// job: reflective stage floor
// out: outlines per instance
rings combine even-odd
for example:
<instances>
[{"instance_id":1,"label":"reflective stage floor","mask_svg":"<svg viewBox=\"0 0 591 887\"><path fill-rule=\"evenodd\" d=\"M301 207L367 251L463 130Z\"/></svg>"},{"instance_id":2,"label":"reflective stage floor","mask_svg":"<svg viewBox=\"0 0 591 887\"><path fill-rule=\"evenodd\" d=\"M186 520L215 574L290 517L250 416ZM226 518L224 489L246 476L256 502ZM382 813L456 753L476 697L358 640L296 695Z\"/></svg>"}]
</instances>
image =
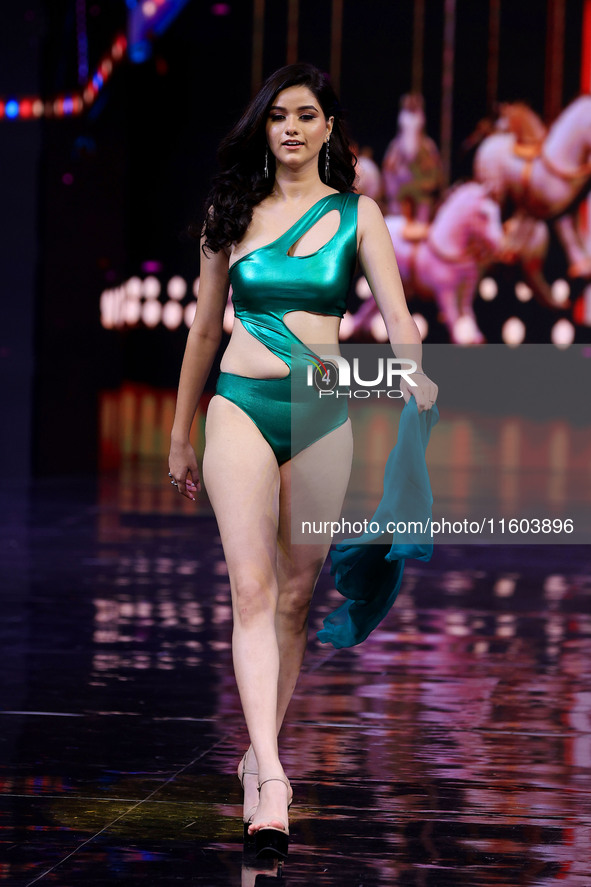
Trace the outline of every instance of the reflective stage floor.
<instances>
[{"instance_id":1,"label":"reflective stage floor","mask_svg":"<svg viewBox=\"0 0 591 887\"><path fill-rule=\"evenodd\" d=\"M2 820L0 879L11 885L153 884L258 885L281 882L290 885L416 885L420 887L591 885L591 555L588 547L436 547L430 564L409 563L401 596L385 623L361 647L337 652L314 639L324 614L338 602L328 572L323 575L314 601L308 657L281 740L284 763L294 787L289 858L281 871L243 856L239 785L234 771L247 743L231 669L229 588L217 530L208 512L159 507L141 485L108 478L100 482L58 481L35 485L28 503L16 485L2 492L1 544L2 754L0 765Z\"/></svg>"}]
</instances>

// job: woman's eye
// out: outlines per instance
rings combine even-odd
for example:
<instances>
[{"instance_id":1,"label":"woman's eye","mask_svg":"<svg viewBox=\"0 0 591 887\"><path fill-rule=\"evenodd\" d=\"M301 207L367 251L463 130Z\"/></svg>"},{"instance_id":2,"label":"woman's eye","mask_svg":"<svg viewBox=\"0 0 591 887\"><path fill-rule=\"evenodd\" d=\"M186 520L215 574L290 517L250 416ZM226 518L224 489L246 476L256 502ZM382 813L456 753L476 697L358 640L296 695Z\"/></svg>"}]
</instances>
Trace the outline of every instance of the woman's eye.
<instances>
[{"instance_id":1,"label":"woman's eye","mask_svg":"<svg viewBox=\"0 0 591 887\"><path fill-rule=\"evenodd\" d=\"M315 119L314 116L315 115L307 114L301 116L301 119L307 121Z\"/></svg>"},{"instance_id":2,"label":"woman's eye","mask_svg":"<svg viewBox=\"0 0 591 887\"><path fill-rule=\"evenodd\" d=\"M276 122L282 120L283 118L284 120L283 115L278 114L274 114L270 116L270 118L272 122Z\"/></svg>"}]
</instances>

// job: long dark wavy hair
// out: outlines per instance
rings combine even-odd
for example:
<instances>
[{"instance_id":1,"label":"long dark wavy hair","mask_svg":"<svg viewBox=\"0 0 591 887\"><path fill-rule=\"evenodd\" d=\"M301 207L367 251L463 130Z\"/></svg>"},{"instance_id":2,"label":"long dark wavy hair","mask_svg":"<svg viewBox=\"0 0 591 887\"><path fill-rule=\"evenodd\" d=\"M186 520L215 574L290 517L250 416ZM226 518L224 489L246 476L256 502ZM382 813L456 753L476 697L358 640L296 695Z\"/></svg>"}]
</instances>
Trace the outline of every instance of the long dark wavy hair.
<instances>
[{"instance_id":1,"label":"long dark wavy hair","mask_svg":"<svg viewBox=\"0 0 591 887\"><path fill-rule=\"evenodd\" d=\"M268 177L265 177L266 125L269 111L277 94L288 87L305 86L315 95L326 118L334 117L330 141L330 172L327 184L339 191L351 191L355 177L355 157L350 148L337 96L327 78L312 64L298 63L281 68L270 76L250 103L241 118L221 143L218 152L219 171L215 177L205 205L204 248L214 252L241 240L252 219L253 208L269 195L274 185L275 160L270 150L268 157ZM324 182L325 147L319 153L319 175Z\"/></svg>"}]
</instances>

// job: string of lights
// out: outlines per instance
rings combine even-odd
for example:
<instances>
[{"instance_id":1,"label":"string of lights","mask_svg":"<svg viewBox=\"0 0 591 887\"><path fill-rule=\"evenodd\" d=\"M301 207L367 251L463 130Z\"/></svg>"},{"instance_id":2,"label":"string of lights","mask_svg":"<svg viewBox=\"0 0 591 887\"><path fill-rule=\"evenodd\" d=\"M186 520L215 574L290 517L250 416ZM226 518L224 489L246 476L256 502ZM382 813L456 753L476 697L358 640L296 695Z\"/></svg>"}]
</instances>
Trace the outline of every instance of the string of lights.
<instances>
[{"instance_id":1,"label":"string of lights","mask_svg":"<svg viewBox=\"0 0 591 887\"><path fill-rule=\"evenodd\" d=\"M83 88L68 94L60 94L51 99L44 99L38 96L0 98L0 120L30 119L75 116L90 108L99 94L112 75L115 68L124 58L127 48L127 38L121 34L115 37L109 51L98 64L96 69Z\"/></svg>"}]
</instances>

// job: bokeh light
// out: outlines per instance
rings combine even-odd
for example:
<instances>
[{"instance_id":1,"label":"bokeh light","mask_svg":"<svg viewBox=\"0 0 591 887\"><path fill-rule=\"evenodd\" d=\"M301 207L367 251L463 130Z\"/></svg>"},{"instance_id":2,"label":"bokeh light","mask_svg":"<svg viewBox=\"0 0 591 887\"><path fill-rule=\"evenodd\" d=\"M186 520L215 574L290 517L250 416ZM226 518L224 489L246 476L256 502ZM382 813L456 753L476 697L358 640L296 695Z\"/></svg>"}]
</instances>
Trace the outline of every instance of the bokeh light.
<instances>
[{"instance_id":1,"label":"bokeh light","mask_svg":"<svg viewBox=\"0 0 591 887\"><path fill-rule=\"evenodd\" d=\"M144 303L141 313L142 320L146 326L152 328L157 326L161 319L162 315L162 306L160 302L154 299L152 299Z\"/></svg>"},{"instance_id":2,"label":"bokeh light","mask_svg":"<svg viewBox=\"0 0 591 887\"><path fill-rule=\"evenodd\" d=\"M565 318L562 318L553 325L551 332L551 340L554 345L560 348L565 348L569 346L573 343L575 336L575 327L570 321Z\"/></svg>"},{"instance_id":3,"label":"bokeh light","mask_svg":"<svg viewBox=\"0 0 591 887\"><path fill-rule=\"evenodd\" d=\"M170 300L166 302L162 311L162 322L165 327L170 330L177 329L183 321L183 309L178 301Z\"/></svg>"},{"instance_id":4,"label":"bokeh light","mask_svg":"<svg viewBox=\"0 0 591 887\"><path fill-rule=\"evenodd\" d=\"M147 276L143 283L143 293L146 299L150 300L157 299L161 291L161 285L159 279L153 276Z\"/></svg>"},{"instance_id":5,"label":"bokeh light","mask_svg":"<svg viewBox=\"0 0 591 887\"><path fill-rule=\"evenodd\" d=\"M184 310L184 320L186 327L190 328L193 322L196 310L196 302L190 302Z\"/></svg>"},{"instance_id":6,"label":"bokeh light","mask_svg":"<svg viewBox=\"0 0 591 887\"><path fill-rule=\"evenodd\" d=\"M480 281L479 288L479 292L482 299L486 301L492 301L498 294L498 287L496 281L490 277L485 277Z\"/></svg>"},{"instance_id":7,"label":"bokeh light","mask_svg":"<svg viewBox=\"0 0 591 887\"><path fill-rule=\"evenodd\" d=\"M181 301L184 297L187 290L187 283L183 277L176 275L169 280L167 287L168 296L172 299Z\"/></svg>"},{"instance_id":8,"label":"bokeh light","mask_svg":"<svg viewBox=\"0 0 591 887\"><path fill-rule=\"evenodd\" d=\"M363 275L358 280L355 286L355 292L358 297L364 300L368 299L372 294L371 289L367 280Z\"/></svg>"},{"instance_id":9,"label":"bokeh light","mask_svg":"<svg viewBox=\"0 0 591 887\"><path fill-rule=\"evenodd\" d=\"M558 279L553 282L551 289L553 301L559 305L568 302L570 295L570 287L567 281L563 279Z\"/></svg>"},{"instance_id":10,"label":"bokeh light","mask_svg":"<svg viewBox=\"0 0 591 887\"><path fill-rule=\"evenodd\" d=\"M508 345L514 347L519 345L524 341L526 330L525 325L521 319L517 317L509 317L503 325L501 333L503 341Z\"/></svg>"},{"instance_id":11,"label":"bokeh light","mask_svg":"<svg viewBox=\"0 0 591 887\"><path fill-rule=\"evenodd\" d=\"M420 313L416 312L411 315L416 324L422 341L425 339L428 333L429 329L429 325L427 319Z\"/></svg>"},{"instance_id":12,"label":"bokeh light","mask_svg":"<svg viewBox=\"0 0 591 887\"><path fill-rule=\"evenodd\" d=\"M533 296L533 291L524 281L519 281L515 286L515 293L516 297L520 302L525 303L531 300Z\"/></svg>"}]
</instances>

